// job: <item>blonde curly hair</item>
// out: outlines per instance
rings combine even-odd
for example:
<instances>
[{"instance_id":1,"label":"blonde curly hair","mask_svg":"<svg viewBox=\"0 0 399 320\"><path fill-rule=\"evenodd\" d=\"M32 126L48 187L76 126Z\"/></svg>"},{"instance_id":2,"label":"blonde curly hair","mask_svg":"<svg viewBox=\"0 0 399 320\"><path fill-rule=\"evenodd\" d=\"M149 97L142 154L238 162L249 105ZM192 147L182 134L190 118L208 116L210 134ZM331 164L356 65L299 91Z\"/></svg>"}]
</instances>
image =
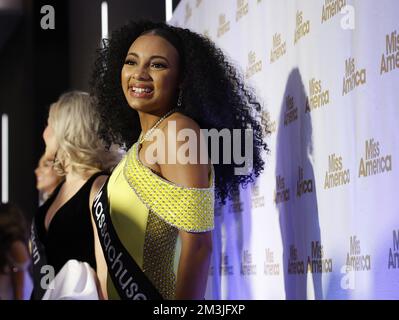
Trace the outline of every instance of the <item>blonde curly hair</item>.
<instances>
[{"instance_id":1,"label":"blonde curly hair","mask_svg":"<svg viewBox=\"0 0 399 320\"><path fill-rule=\"evenodd\" d=\"M59 146L54 163L54 168L59 175L66 175L66 164L70 165L70 170L80 175L84 175L89 172L104 171L109 171L120 159L119 153L113 148L107 149L104 143L98 134L101 119L96 107L97 100L86 92L76 91L71 91L60 96L59 100L50 106L49 117L48 123L52 128Z\"/></svg>"}]
</instances>

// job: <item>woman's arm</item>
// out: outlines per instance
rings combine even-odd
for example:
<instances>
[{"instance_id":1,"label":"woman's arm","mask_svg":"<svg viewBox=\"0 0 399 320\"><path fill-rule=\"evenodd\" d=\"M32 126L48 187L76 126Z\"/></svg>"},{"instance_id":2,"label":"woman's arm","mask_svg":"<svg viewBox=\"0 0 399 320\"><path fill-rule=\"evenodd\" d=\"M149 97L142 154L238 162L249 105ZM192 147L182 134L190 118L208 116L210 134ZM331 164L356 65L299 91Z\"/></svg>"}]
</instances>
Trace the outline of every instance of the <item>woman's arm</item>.
<instances>
[{"instance_id":1,"label":"woman's arm","mask_svg":"<svg viewBox=\"0 0 399 320\"><path fill-rule=\"evenodd\" d=\"M212 236L211 232L194 233L180 231L181 244L182 244L177 275L176 292L175 299L203 299L205 293L212 248ZM187 187L204 188L209 188L209 180L210 164L200 164L200 153L198 148L196 154L197 159L196 163L179 163L179 158L175 164L168 163L159 165L163 177L170 181ZM200 147L200 129L194 121L186 117L177 115L176 122L177 133L179 129L189 128L193 130L196 134L197 139L193 146ZM166 140L166 159L168 159L168 153L177 151L186 142L176 141L176 148L170 148L170 141ZM167 130L165 127L164 131L167 138ZM199 216L202 213L198 212Z\"/></svg>"},{"instance_id":2,"label":"woman's arm","mask_svg":"<svg viewBox=\"0 0 399 320\"><path fill-rule=\"evenodd\" d=\"M190 233L182 231L180 233L182 246L177 275L176 291L175 299L193 299L200 300L204 298L208 276L208 273L212 249L212 239L211 232L199 233Z\"/></svg>"}]
</instances>

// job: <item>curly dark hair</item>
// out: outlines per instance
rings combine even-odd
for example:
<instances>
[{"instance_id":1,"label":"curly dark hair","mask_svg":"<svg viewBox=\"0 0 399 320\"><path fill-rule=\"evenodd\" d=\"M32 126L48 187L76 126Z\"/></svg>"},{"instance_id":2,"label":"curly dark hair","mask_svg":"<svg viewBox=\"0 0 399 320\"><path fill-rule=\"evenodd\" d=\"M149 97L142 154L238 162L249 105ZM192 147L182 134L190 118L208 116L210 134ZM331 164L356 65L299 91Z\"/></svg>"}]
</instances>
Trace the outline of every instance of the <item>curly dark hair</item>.
<instances>
[{"instance_id":1,"label":"curly dark hair","mask_svg":"<svg viewBox=\"0 0 399 320\"><path fill-rule=\"evenodd\" d=\"M11 247L13 243L17 241L21 241L27 245L28 234L27 231L27 225L25 217L20 209L15 205L9 204L5 204L1 203L0 206L0 273L4 272L4 270L10 262L8 256Z\"/></svg>"},{"instance_id":2,"label":"curly dark hair","mask_svg":"<svg viewBox=\"0 0 399 320\"><path fill-rule=\"evenodd\" d=\"M139 36L150 32L166 39L177 49L180 57L181 75L182 105L179 111L197 122L201 129L253 129L253 159L251 172L247 175L234 175L234 164L215 164L215 185L216 197L223 203L238 189L239 185L245 186L259 176L265 166L262 157L262 150L269 151L264 139L265 133L269 133L268 125L263 129L260 123L261 106L252 90L244 82L241 74L227 58L220 48L216 47L212 41L206 37L186 29L171 26L164 23L158 23L147 21L136 22L132 21L113 32L109 40L103 41L103 47L98 49L90 84L92 93L98 97L99 102L98 106L102 115L102 123L100 127L100 135L108 145L114 143L130 147L139 137L141 130L138 113L128 105L121 86L120 75L129 47ZM244 147L244 134L242 138L242 151Z\"/></svg>"}]
</instances>

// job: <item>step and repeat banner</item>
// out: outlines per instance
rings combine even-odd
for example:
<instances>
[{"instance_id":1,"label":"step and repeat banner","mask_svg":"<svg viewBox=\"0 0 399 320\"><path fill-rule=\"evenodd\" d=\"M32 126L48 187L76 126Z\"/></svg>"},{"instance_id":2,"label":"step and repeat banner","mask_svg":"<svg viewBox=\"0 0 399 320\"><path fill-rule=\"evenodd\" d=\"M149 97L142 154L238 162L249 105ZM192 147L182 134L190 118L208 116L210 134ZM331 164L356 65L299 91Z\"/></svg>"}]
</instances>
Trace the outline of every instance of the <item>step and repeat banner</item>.
<instances>
[{"instance_id":1,"label":"step and repeat banner","mask_svg":"<svg viewBox=\"0 0 399 320\"><path fill-rule=\"evenodd\" d=\"M264 106L262 118L263 123L269 122L273 133L267 138L271 152L266 156L266 169L255 185L242 190L224 206L216 208L216 227L214 233L214 249L207 290L208 299L399 299L399 192L395 186L399 181L399 0L182 0L174 13L171 24L191 29L212 39L241 70L246 80L256 91Z\"/></svg>"}]
</instances>

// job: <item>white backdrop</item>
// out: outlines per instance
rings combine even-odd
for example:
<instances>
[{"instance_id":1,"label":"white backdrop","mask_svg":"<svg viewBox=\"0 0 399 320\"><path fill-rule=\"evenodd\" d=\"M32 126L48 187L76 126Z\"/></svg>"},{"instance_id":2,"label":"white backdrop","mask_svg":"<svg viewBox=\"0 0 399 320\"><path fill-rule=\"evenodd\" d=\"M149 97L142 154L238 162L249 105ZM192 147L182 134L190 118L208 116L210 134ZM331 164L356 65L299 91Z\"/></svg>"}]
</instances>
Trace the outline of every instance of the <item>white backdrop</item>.
<instances>
[{"instance_id":1,"label":"white backdrop","mask_svg":"<svg viewBox=\"0 0 399 320\"><path fill-rule=\"evenodd\" d=\"M216 228L214 232L214 250L207 291L208 299L399 299L399 211L397 201L398 194L394 182L398 181L399 131L399 0L183 0L176 9L171 23L206 35L220 46L241 69L264 103L264 119L270 119L274 129L268 141L271 151L267 158L267 167L257 185L242 191L235 199L216 211Z\"/></svg>"}]
</instances>

